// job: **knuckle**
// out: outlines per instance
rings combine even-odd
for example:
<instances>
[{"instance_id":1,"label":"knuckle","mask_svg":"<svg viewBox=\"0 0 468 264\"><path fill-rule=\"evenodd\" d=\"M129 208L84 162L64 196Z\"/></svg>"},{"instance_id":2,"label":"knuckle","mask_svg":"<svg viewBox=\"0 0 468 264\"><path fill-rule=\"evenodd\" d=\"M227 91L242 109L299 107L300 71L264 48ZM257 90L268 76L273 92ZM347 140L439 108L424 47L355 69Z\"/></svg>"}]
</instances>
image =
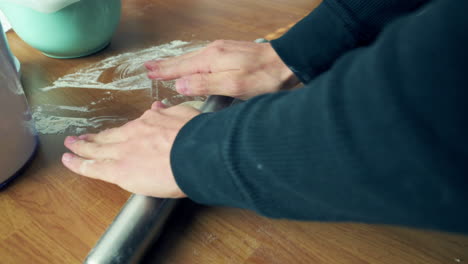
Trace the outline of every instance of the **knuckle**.
<instances>
[{"instance_id":1,"label":"knuckle","mask_svg":"<svg viewBox=\"0 0 468 264\"><path fill-rule=\"evenodd\" d=\"M215 56L219 56L225 53L226 52L225 41L223 40L217 40L213 42L212 45L209 46L208 50L210 54L210 55Z\"/></svg>"}]
</instances>

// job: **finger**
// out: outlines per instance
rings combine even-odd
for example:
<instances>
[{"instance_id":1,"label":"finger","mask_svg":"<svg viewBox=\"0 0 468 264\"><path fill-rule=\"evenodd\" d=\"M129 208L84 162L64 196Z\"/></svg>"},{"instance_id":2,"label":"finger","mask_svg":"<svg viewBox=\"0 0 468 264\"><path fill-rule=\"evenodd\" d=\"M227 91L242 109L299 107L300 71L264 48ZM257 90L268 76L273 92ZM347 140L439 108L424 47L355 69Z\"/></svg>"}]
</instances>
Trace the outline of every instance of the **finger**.
<instances>
[{"instance_id":1,"label":"finger","mask_svg":"<svg viewBox=\"0 0 468 264\"><path fill-rule=\"evenodd\" d=\"M156 101L151 105L151 109L153 110L164 109L168 107L168 106L163 103L160 101Z\"/></svg>"},{"instance_id":2,"label":"finger","mask_svg":"<svg viewBox=\"0 0 468 264\"><path fill-rule=\"evenodd\" d=\"M70 150L76 154L82 157L92 159L118 159L120 151L118 144L110 143L112 144L103 144L81 140L76 140L72 137L67 137L65 141L65 146Z\"/></svg>"},{"instance_id":3,"label":"finger","mask_svg":"<svg viewBox=\"0 0 468 264\"><path fill-rule=\"evenodd\" d=\"M239 71L234 70L232 71L228 71L216 73L208 73L190 75L177 80L175 86L178 93L188 96L217 95L224 95L236 97L244 93L246 89L243 84L245 83L244 79Z\"/></svg>"},{"instance_id":4,"label":"finger","mask_svg":"<svg viewBox=\"0 0 468 264\"><path fill-rule=\"evenodd\" d=\"M106 143L112 143L110 142L103 142L96 140L96 138L97 134L83 134L78 137L78 140L84 140L90 142L95 142L103 144ZM66 141L69 140L68 137L64 140ZM72 143L71 141L70 143Z\"/></svg>"},{"instance_id":5,"label":"finger","mask_svg":"<svg viewBox=\"0 0 468 264\"><path fill-rule=\"evenodd\" d=\"M176 63L159 68L148 73L148 78L153 79L170 80L179 78L186 75L203 72L209 72L209 64L206 59L204 59L200 56L194 56L187 59L181 60Z\"/></svg>"},{"instance_id":6,"label":"finger","mask_svg":"<svg viewBox=\"0 0 468 264\"><path fill-rule=\"evenodd\" d=\"M164 67L175 64L179 63L180 61L191 57L195 55L201 51L202 49L199 50L187 53L174 57L172 57L164 59L148 61L144 63L145 67L150 71L157 71L160 67Z\"/></svg>"},{"instance_id":7,"label":"finger","mask_svg":"<svg viewBox=\"0 0 468 264\"><path fill-rule=\"evenodd\" d=\"M126 140L128 138L122 130L121 127L116 127L118 128L107 129L100 132L96 134L87 134L79 136L78 139L85 140L90 142L94 142L102 144L115 143L122 142Z\"/></svg>"},{"instance_id":8,"label":"finger","mask_svg":"<svg viewBox=\"0 0 468 264\"><path fill-rule=\"evenodd\" d=\"M199 73L203 73L218 72L231 69L233 67L238 68L238 63L235 59L239 59L238 55L239 47L243 45L233 41L219 40L213 42L206 47L191 54L164 61L160 61L148 66L152 69L148 74L149 79L156 79L169 80L179 78L183 76Z\"/></svg>"},{"instance_id":9,"label":"finger","mask_svg":"<svg viewBox=\"0 0 468 264\"><path fill-rule=\"evenodd\" d=\"M123 127L127 124L129 123L127 121L127 123L120 127L113 128L102 131L95 135L95 141L101 143L116 143L125 141L128 139L128 135L126 135L122 128Z\"/></svg>"},{"instance_id":10,"label":"finger","mask_svg":"<svg viewBox=\"0 0 468 264\"><path fill-rule=\"evenodd\" d=\"M196 66L199 60L197 57L198 54L202 52L202 50L199 50L169 59L150 62L145 65L149 71L147 75L149 79L154 79L169 80L177 78L184 75L188 71L199 71L199 67L207 67L207 65L200 65ZM180 67L184 67L190 63L194 64L190 69L186 69L182 72L178 72Z\"/></svg>"},{"instance_id":11,"label":"finger","mask_svg":"<svg viewBox=\"0 0 468 264\"><path fill-rule=\"evenodd\" d=\"M91 178L98 179L113 183L116 183L117 177L117 170L116 161L110 160L92 160L84 159L70 153L65 153L62 157L62 162L67 168L76 173Z\"/></svg>"}]
</instances>

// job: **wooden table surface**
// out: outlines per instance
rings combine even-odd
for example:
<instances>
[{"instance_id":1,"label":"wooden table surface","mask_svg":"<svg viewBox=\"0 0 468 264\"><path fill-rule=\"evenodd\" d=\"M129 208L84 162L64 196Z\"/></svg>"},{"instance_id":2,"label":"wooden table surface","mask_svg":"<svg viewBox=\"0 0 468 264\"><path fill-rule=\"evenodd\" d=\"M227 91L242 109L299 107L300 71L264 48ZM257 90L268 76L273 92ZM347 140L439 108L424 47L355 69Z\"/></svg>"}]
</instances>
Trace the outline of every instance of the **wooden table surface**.
<instances>
[{"instance_id":1,"label":"wooden table surface","mask_svg":"<svg viewBox=\"0 0 468 264\"><path fill-rule=\"evenodd\" d=\"M201 206L185 200L172 217L160 239L153 245L144 263L369 263L468 263L468 237L457 235L393 227L357 224L302 222L266 219L246 210ZM23 84L30 103L33 107L46 104L79 106L96 101L102 96L103 90L83 89L58 89L48 92L39 90L64 75L75 72L81 68L110 56L162 44L175 40L187 41L224 39L253 40L267 35L295 22L312 10L319 2L311 0L259 0L255 1L239 0L173 0L169 1L151 0L123 0L123 14L121 23L109 47L100 53L84 58L69 60L59 60L47 58L23 42L11 31L8 36L13 51L23 64ZM60 157L64 150L63 135L41 135L38 153L29 168L5 190L0 193L0 263L78 263L82 261L126 201L130 194L113 185L79 176L68 171L60 164ZM149 107L150 99L147 91L134 91L121 94L116 93L113 102L101 102L109 114L117 114L129 118L136 117Z\"/></svg>"}]
</instances>

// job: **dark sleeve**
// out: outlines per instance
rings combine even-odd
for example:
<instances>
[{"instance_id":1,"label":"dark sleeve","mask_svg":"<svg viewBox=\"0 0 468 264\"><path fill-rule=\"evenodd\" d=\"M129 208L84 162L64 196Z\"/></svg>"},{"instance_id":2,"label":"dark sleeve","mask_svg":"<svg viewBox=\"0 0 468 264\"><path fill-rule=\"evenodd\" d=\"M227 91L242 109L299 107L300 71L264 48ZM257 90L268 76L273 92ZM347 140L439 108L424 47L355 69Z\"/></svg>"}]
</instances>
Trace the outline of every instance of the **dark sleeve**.
<instances>
[{"instance_id":1,"label":"dark sleeve","mask_svg":"<svg viewBox=\"0 0 468 264\"><path fill-rule=\"evenodd\" d=\"M274 49L282 59L303 83L308 83L321 73L328 69L336 59L349 50L369 44L382 30L389 22L419 8L430 0L324 0L314 11L296 25L283 36L271 42Z\"/></svg>"},{"instance_id":2,"label":"dark sleeve","mask_svg":"<svg viewBox=\"0 0 468 264\"><path fill-rule=\"evenodd\" d=\"M468 107L468 54L467 15L468 1L443 0L427 6L423 13L400 19L388 27L371 46L353 50L339 59L332 68L301 89L256 97L244 103L217 113L203 114L190 121L177 136L171 155L172 168L178 184L189 197L199 203L247 208L270 217L331 221L348 221L404 225L453 231L468 232Z\"/></svg>"}]
</instances>

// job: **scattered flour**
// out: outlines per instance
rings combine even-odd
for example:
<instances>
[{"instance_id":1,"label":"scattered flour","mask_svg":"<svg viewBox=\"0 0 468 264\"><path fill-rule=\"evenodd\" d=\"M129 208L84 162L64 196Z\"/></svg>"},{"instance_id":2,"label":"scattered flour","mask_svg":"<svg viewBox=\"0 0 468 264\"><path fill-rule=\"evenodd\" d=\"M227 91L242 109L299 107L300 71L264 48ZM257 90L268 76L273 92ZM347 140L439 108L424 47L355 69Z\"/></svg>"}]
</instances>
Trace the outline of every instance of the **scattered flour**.
<instances>
[{"instance_id":1,"label":"scattered flour","mask_svg":"<svg viewBox=\"0 0 468 264\"><path fill-rule=\"evenodd\" d=\"M66 132L73 134L80 134L86 131L86 128L90 127L95 128L101 127L106 122L116 122L127 121L127 119L114 116L102 116L90 118L59 116L49 113L55 109L62 109L71 111L86 112L92 112L86 107L57 106L48 105L33 107L32 118L35 124L36 130L39 134L62 134ZM45 106L47 106L47 110L44 110Z\"/></svg>"},{"instance_id":2,"label":"scattered flour","mask_svg":"<svg viewBox=\"0 0 468 264\"><path fill-rule=\"evenodd\" d=\"M123 91L145 89L151 89L152 85L152 81L148 79L144 67L144 62L151 60L160 59L176 56L202 48L207 43L199 44L193 44L178 40L169 43L149 48L134 52L125 53L107 58L99 62L86 67L74 73L69 74L59 78L49 86L42 88L43 92L59 88L88 88L95 89L118 90ZM114 78L110 83L105 83L100 80L101 76L105 71L114 70Z\"/></svg>"},{"instance_id":3,"label":"scattered flour","mask_svg":"<svg viewBox=\"0 0 468 264\"><path fill-rule=\"evenodd\" d=\"M80 107L71 106L57 105L52 105L47 104L35 108L40 111L41 111L45 108L48 108L47 111L58 110L64 110L82 112L91 112L96 110L94 109L88 109L90 108L86 106Z\"/></svg>"},{"instance_id":4,"label":"scattered flour","mask_svg":"<svg viewBox=\"0 0 468 264\"><path fill-rule=\"evenodd\" d=\"M144 66L144 62L157 59L162 59L179 55L199 49L205 46L207 42L202 42L195 44L178 40L169 43L149 48L134 52L125 53L107 58L99 62L92 64L81 69L74 73L69 74L59 78L50 85L40 89L44 92L60 88L82 88L127 91L150 89L152 100L160 100L158 93L159 87L164 87L175 91L174 81L162 82L164 81L153 81L147 78L147 72ZM105 94L110 96L94 101L90 101L88 106L80 106L82 107L59 105L41 105L34 107L32 116L35 123L37 132L41 134L61 134L65 133L78 134L86 132L87 128L98 128L104 125L104 123L114 122L129 121L127 119L116 116L104 116L89 118L82 116L82 113L87 113L98 110L93 107L103 101L107 101L113 99L111 91L106 91ZM72 111L78 113L78 115L68 116L57 115L64 110L68 112ZM108 74L113 77L110 81L104 82L102 76ZM178 94L171 97L174 99L183 98L183 95ZM193 97L197 100L203 100L203 97Z\"/></svg>"}]
</instances>

